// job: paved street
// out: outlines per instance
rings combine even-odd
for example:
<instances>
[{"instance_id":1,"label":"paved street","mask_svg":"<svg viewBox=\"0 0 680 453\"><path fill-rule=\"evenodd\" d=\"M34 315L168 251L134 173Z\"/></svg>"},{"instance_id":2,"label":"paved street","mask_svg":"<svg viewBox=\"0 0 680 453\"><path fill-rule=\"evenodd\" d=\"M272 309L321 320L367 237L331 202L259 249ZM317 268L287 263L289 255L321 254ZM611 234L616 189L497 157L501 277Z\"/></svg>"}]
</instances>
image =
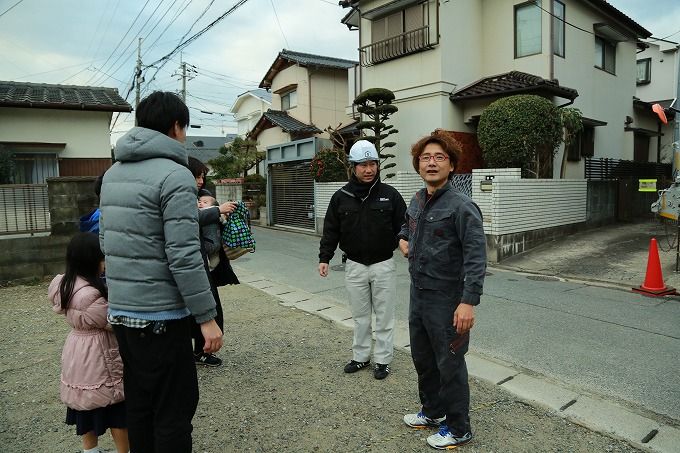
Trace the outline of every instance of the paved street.
<instances>
[{"instance_id":1,"label":"paved street","mask_svg":"<svg viewBox=\"0 0 680 453\"><path fill-rule=\"evenodd\" d=\"M592 393L623 404L642 413L648 411L680 421L680 362L677 355L680 350L680 304L677 298L650 298L619 289L603 287L590 283L524 274L490 267L472 341L472 352L502 360L552 380L563 383L577 391ZM318 236L308 235L256 227L257 252L238 259L233 263L239 275L255 273L268 279L344 302L346 298L342 271L333 271L325 280L317 275ZM408 306L408 276L406 259L396 257L399 279L397 317L402 324L406 319ZM341 264L338 255L330 266Z\"/></svg>"}]
</instances>

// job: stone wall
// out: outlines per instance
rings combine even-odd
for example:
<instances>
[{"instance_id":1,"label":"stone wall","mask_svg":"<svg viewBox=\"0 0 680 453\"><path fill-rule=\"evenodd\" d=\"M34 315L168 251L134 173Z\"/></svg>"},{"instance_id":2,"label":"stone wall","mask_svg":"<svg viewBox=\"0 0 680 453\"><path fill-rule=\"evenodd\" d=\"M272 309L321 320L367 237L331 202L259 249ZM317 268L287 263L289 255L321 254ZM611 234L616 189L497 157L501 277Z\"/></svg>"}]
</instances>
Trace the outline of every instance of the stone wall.
<instances>
[{"instance_id":1,"label":"stone wall","mask_svg":"<svg viewBox=\"0 0 680 453\"><path fill-rule=\"evenodd\" d=\"M93 191L93 184L96 177L59 177L47 179L49 202L51 233L46 236L33 235L24 237L0 238L0 248L4 251L0 255L0 285L12 281L24 281L49 277L63 272L66 247L72 236L79 231L78 225L80 217L90 212L98 206L98 200Z\"/></svg>"}]
</instances>

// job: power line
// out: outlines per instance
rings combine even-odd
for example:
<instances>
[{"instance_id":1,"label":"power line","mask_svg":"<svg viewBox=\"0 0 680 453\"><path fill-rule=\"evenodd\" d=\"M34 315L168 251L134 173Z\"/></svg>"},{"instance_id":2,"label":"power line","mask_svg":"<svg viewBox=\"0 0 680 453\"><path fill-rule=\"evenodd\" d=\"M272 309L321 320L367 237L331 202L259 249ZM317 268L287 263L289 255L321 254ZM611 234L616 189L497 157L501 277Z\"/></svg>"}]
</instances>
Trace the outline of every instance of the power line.
<instances>
[{"instance_id":1,"label":"power line","mask_svg":"<svg viewBox=\"0 0 680 453\"><path fill-rule=\"evenodd\" d=\"M275 18L280 30L285 42L286 42L286 48L290 48L286 37L280 22L278 16L276 9L274 5L273 0L270 0L271 5L275 16Z\"/></svg>"},{"instance_id":2,"label":"power line","mask_svg":"<svg viewBox=\"0 0 680 453\"><path fill-rule=\"evenodd\" d=\"M154 62L150 66L155 66L156 64L160 64L154 75L148 83L154 80L157 73L167 62L173 55L185 48L194 41L226 17L231 14L249 0L239 0L238 2L223 14L216 19L201 30L179 44L169 53Z\"/></svg>"},{"instance_id":3,"label":"power line","mask_svg":"<svg viewBox=\"0 0 680 453\"><path fill-rule=\"evenodd\" d=\"M150 0L146 0L142 8L137 15L128 29L123 36L119 41L105 62L102 66L103 69L108 62L113 56L127 36L132 29L135 24L140 17L142 13L146 8ZM88 84L97 77L92 77L85 83Z\"/></svg>"},{"instance_id":4,"label":"power line","mask_svg":"<svg viewBox=\"0 0 680 453\"><path fill-rule=\"evenodd\" d=\"M23 0L19 0L19 1L0 14L0 17L4 16L4 15L18 5L23 2Z\"/></svg>"}]
</instances>

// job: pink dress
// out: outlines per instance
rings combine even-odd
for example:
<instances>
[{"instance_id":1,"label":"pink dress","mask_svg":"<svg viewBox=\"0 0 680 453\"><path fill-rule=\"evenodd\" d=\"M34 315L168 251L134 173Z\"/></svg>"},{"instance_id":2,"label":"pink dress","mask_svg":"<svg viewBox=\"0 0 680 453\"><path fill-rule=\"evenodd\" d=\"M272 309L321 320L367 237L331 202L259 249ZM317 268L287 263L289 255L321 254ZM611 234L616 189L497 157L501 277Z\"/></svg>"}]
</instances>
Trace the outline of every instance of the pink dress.
<instances>
[{"instance_id":1,"label":"pink dress","mask_svg":"<svg viewBox=\"0 0 680 453\"><path fill-rule=\"evenodd\" d=\"M65 314L67 323L73 328L66 338L62 354L62 364L60 394L61 400L70 408L83 411L109 406L124 400L123 383L123 365L114 333L108 329L107 315L108 303L98 290L91 286L84 280L78 277L74 287L74 292L66 313L60 305L59 285L63 276L58 274L52 281L48 289L48 296L56 313Z\"/></svg>"}]
</instances>

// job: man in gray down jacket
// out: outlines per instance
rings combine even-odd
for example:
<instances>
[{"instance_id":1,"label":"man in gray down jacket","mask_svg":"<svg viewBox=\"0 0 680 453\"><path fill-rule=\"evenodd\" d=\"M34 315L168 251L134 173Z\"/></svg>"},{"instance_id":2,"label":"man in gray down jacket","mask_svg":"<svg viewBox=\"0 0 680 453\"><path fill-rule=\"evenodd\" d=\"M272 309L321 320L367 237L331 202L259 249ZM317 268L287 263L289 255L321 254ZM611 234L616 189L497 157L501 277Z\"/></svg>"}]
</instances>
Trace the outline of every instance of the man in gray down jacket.
<instances>
[{"instance_id":1,"label":"man in gray down jacket","mask_svg":"<svg viewBox=\"0 0 680 453\"><path fill-rule=\"evenodd\" d=\"M100 243L106 259L109 309L109 322L113 325L124 364L124 384L131 451L136 453L169 452L190 452L192 448L192 419L198 403L198 384L191 342L191 314L200 325L205 341L204 352L214 353L222 347L222 333L214 320L216 309L200 251L196 181L187 166L188 157L184 144L189 117L188 107L173 93L155 92L141 102L136 111L137 126L117 141L115 151L116 163L105 173L101 192Z\"/></svg>"},{"instance_id":2,"label":"man in gray down jacket","mask_svg":"<svg viewBox=\"0 0 680 453\"><path fill-rule=\"evenodd\" d=\"M468 349L470 331L475 321L474 308L480 301L486 269L486 245L480 209L471 199L451 186L450 180L458 161L459 143L439 129L412 146L413 166L427 186L414 195L406 212L406 221L399 234L401 251L408 259L411 279L409 317L410 346L412 357L418 376L418 387L422 408L418 413L404 415L404 422L413 428L438 427L439 432L428 437L427 444L438 449L454 448L469 442L472 438L469 416L469 404L470 396L467 370L464 356Z\"/></svg>"},{"instance_id":3,"label":"man in gray down jacket","mask_svg":"<svg viewBox=\"0 0 680 453\"><path fill-rule=\"evenodd\" d=\"M406 206L402 197L396 189L380 181L379 170L379 156L373 144L365 140L359 140L351 147L349 158L352 168L351 180L331 197L324 222L323 235L320 242L319 273L322 277L328 276L328 267L337 246L347 254L345 281L354 322L353 359L344 366L344 373L353 373L369 365L372 339L371 312L375 312L374 378L385 379L390 372L389 366L393 357L394 324L396 301L396 269L392 254L397 247L397 235L403 222Z\"/></svg>"}]
</instances>

